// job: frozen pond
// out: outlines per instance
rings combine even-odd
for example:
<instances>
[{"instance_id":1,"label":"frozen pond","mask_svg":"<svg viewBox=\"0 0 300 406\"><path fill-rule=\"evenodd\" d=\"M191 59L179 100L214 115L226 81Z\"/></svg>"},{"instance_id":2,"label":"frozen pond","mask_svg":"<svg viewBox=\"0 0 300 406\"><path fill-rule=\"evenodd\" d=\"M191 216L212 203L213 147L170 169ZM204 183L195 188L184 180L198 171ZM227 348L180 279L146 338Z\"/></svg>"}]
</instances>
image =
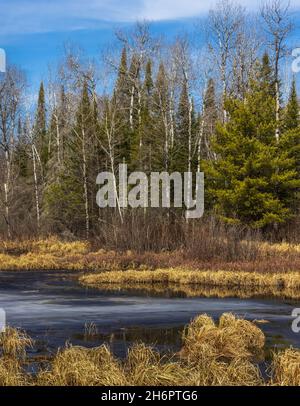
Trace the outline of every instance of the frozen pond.
<instances>
[{"instance_id":1,"label":"frozen pond","mask_svg":"<svg viewBox=\"0 0 300 406\"><path fill-rule=\"evenodd\" d=\"M160 350L175 349L179 348L181 330L197 314L206 313L217 319L223 312L232 312L250 320L263 319L269 322L260 325L267 336L269 344L277 346L300 346L300 334L293 333L291 327L292 318L291 313L294 308L300 306L296 301L265 298L246 299L228 298L168 297L168 295L152 296L139 291L133 292L121 291L113 292L82 287L77 281L77 275L64 272L26 272L0 272L0 307L6 311L7 324L25 329L30 336L36 340L36 349L37 353L53 352L67 342L77 345L95 346L107 341L117 355L123 356L131 342L140 341L156 345ZM85 324L92 322L97 326L97 333L91 340L84 337Z\"/></svg>"}]
</instances>

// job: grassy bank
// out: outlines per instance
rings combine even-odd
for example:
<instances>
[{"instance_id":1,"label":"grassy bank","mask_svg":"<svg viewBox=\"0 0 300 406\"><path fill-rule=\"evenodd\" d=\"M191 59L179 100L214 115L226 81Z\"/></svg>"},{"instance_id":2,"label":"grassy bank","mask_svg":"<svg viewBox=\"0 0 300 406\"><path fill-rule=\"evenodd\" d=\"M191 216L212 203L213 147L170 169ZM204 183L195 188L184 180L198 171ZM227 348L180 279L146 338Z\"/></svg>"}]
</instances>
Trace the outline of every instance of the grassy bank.
<instances>
[{"instance_id":1,"label":"grassy bank","mask_svg":"<svg viewBox=\"0 0 300 406\"><path fill-rule=\"evenodd\" d=\"M213 288L223 288L227 290L227 294L233 294L237 295L244 292L244 296L251 296L261 294L299 298L300 294L300 273L295 272L277 273L267 273L232 271L214 271L189 270L174 268L169 269L159 269L152 271L133 270L123 271L115 271L84 275L80 277L80 282L85 285L93 287L110 287L110 289L134 289L141 288L152 289L168 288L174 291L183 291L189 296L194 296L206 289Z\"/></svg>"},{"instance_id":2,"label":"grassy bank","mask_svg":"<svg viewBox=\"0 0 300 406\"><path fill-rule=\"evenodd\" d=\"M41 365L37 373L33 375L25 372L24 367L28 362L26 355L26 348L33 345L32 341L23 332L9 328L6 332L0 334L0 385L5 386L13 385L74 386L87 385L91 386L120 385L203 385L207 386L228 385L247 385L251 386L268 385L300 385L300 351L291 349L273 353L267 373L263 379L257 362L262 362L264 358L265 337L261 330L253 323L236 317L231 314L223 314L217 325L208 315L201 315L197 317L185 328L182 338L182 348L177 354L162 356L152 348L141 343L133 345L128 351L127 357L123 360L115 359L108 346L103 346L91 349L69 346L58 351L51 361Z\"/></svg>"},{"instance_id":3,"label":"grassy bank","mask_svg":"<svg viewBox=\"0 0 300 406\"><path fill-rule=\"evenodd\" d=\"M300 295L300 246L287 244L271 244L264 242L256 243L254 250L255 254L252 260L247 259L234 261L222 260L216 255L216 259L205 260L188 258L185 251L163 252L148 252L140 253L132 251L121 252L101 249L90 242L84 241L65 242L53 237L45 240L15 241L0 241L0 271L55 270L81 271L85 273L80 279L81 283L95 287L106 287L106 289L133 289L140 288L159 291L168 288L174 292L180 291L189 296L194 296L200 293L209 295L249 297L257 295L271 295L298 299Z\"/></svg>"},{"instance_id":4,"label":"grassy bank","mask_svg":"<svg viewBox=\"0 0 300 406\"><path fill-rule=\"evenodd\" d=\"M85 277L80 278L83 285L107 291L115 292L120 290L135 294L137 292L155 297L193 297L216 298L237 298L241 299L273 297L274 298L300 300L300 289L293 288L289 289L278 287L268 287L228 286L211 286L192 284L194 285L180 284L175 284L157 283L153 284L149 283L124 283L120 284L114 283L108 283L104 282L100 284L88 282L89 276L88 274L86 279Z\"/></svg>"},{"instance_id":5,"label":"grassy bank","mask_svg":"<svg viewBox=\"0 0 300 406\"><path fill-rule=\"evenodd\" d=\"M220 241L210 250L212 255L208 256L199 249L194 256L185 250L167 251L154 252L150 251L139 252L130 250L122 251L104 249L93 243L85 241L74 241L70 242L62 241L55 237L42 240L14 241L6 241L0 240L0 270L49 270L54 269L104 271L137 269L142 270L152 270L164 268L181 268L193 270L212 271L250 272L265 273L279 273L300 272L300 245L284 244L272 244L264 242L255 242L241 241L236 249L232 244L226 245L226 241L221 242L225 248L220 252Z\"/></svg>"}]
</instances>

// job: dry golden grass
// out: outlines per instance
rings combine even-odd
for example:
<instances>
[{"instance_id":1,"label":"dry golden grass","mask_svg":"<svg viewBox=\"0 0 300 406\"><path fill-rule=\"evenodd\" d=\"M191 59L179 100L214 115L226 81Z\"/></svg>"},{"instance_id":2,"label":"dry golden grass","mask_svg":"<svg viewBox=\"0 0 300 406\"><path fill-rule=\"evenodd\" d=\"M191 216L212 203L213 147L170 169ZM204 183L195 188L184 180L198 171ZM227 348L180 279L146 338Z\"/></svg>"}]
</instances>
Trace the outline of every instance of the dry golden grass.
<instances>
[{"instance_id":1,"label":"dry golden grass","mask_svg":"<svg viewBox=\"0 0 300 406\"><path fill-rule=\"evenodd\" d=\"M31 377L23 372L22 367L22 363L25 359L26 355L26 349L32 346L33 342L27 334L21 330L8 327L5 331L0 333L0 386L21 386L30 384Z\"/></svg>"},{"instance_id":2,"label":"dry golden grass","mask_svg":"<svg viewBox=\"0 0 300 406\"><path fill-rule=\"evenodd\" d=\"M223 385L227 386L292 385L300 385L300 351L291 349L274 354L271 369L271 380L263 379L254 358L262 351L265 340L263 333L251 322L238 318L231 314L223 314L217 325L208 315L201 315L197 317L187 326L183 335L183 348L179 353L172 356L162 356L152 348L141 343L133 345L129 350L126 359L122 361L117 360L112 354L109 348L104 345L100 347L91 349L69 346L60 350L49 364L47 369L43 368L35 377L23 371L25 361L24 356L25 347L31 345L31 341L25 334L11 328L2 338L1 345L2 355L0 359L0 386L20 385L61 386L116 386L131 385L156 386L197 385L212 386Z\"/></svg>"},{"instance_id":3,"label":"dry golden grass","mask_svg":"<svg viewBox=\"0 0 300 406\"><path fill-rule=\"evenodd\" d=\"M81 347L70 347L59 351L52 363L50 371L41 371L37 377L37 385L48 386L94 386L123 385L127 382L118 361L113 356L108 348L104 345L98 348L88 349Z\"/></svg>"},{"instance_id":4,"label":"dry golden grass","mask_svg":"<svg viewBox=\"0 0 300 406\"><path fill-rule=\"evenodd\" d=\"M26 354L26 348L33 346L33 342L29 336L22 330L9 327L7 327L4 332L0 333L0 350L3 357L7 357L13 359L20 359L25 358Z\"/></svg>"},{"instance_id":5,"label":"dry golden grass","mask_svg":"<svg viewBox=\"0 0 300 406\"><path fill-rule=\"evenodd\" d=\"M216 251L209 259L199 253L194 257L190 255L188 250L183 249L172 251L139 253L134 251L124 251L120 252L97 248L87 241L62 241L56 237L51 237L42 240L8 241L0 240L0 270L56 270L60 269L73 270L112 271L133 269L146 270L152 270L162 268L183 268L192 270L213 271L221 270L238 272L245 271L251 273L257 271L257 273L287 273L300 272L300 245L284 244L273 244L254 241L250 244L255 253L252 257L246 256L243 260L233 253L230 254L230 260L223 257ZM245 245L249 245L249 241L245 241Z\"/></svg>"},{"instance_id":6,"label":"dry golden grass","mask_svg":"<svg viewBox=\"0 0 300 406\"><path fill-rule=\"evenodd\" d=\"M51 371L41 371L37 377L37 385L48 386L95 386L122 385L126 384L126 380L119 362L114 358L107 346L103 346L93 349L88 349L80 347L69 347L58 352L51 365Z\"/></svg>"},{"instance_id":7,"label":"dry golden grass","mask_svg":"<svg viewBox=\"0 0 300 406\"><path fill-rule=\"evenodd\" d=\"M272 244L267 242L259 242L259 248L262 253L269 254L274 254L287 255L285 254L295 255L300 254L300 244L296 244L286 243L285 242Z\"/></svg>"},{"instance_id":8,"label":"dry golden grass","mask_svg":"<svg viewBox=\"0 0 300 406\"><path fill-rule=\"evenodd\" d=\"M188 368L183 366L178 362L168 359L165 357L161 357L159 353L141 343L135 345L128 351L128 355L124 367L129 384L136 386L162 386L183 385L188 375Z\"/></svg>"},{"instance_id":9,"label":"dry golden grass","mask_svg":"<svg viewBox=\"0 0 300 406\"><path fill-rule=\"evenodd\" d=\"M188 287L195 287L202 286L208 288L221 287L237 291L241 289L248 289L249 295L258 290L271 295L274 293L278 296L293 297L297 298L300 293L300 273L293 272L281 273L274 273L266 274L254 272L207 271L193 270L188 270L177 268L172 268L168 269L158 269L154 271L140 271L136 270L120 271L115 271L99 273L87 274L80 277L80 282L85 285L93 287L100 287L110 285L117 288L124 287L141 288L143 285L149 288L152 288L163 284L169 288L179 290ZM244 294L247 295L247 290Z\"/></svg>"},{"instance_id":10,"label":"dry golden grass","mask_svg":"<svg viewBox=\"0 0 300 406\"><path fill-rule=\"evenodd\" d=\"M272 382L274 385L287 386L300 386L300 351L291 348L278 353L273 354L273 361L271 370L273 378Z\"/></svg>"},{"instance_id":11,"label":"dry golden grass","mask_svg":"<svg viewBox=\"0 0 300 406\"><path fill-rule=\"evenodd\" d=\"M90 285L104 290L113 292L120 291L136 292L137 291L154 296L196 297L215 298L237 298L246 299L258 297L273 297L294 299L296 300L300 299L300 289L288 289L277 287L249 287L245 286L241 287L212 286L196 285L182 285L157 283L153 284L138 283L132 284L119 284L101 283L101 285Z\"/></svg>"},{"instance_id":12,"label":"dry golden grass","mask_svg":"<svg viewBox=\"0 0 300 406\"><path fill-rule=\"evenodd\" d=\"M18 361L16 360L4 357L0 357L0 386L21 386L28 385L30 381L26 375L22 370L20 365Z\"/></svg>"},{"instance_id":13,"label":"dry golden grass","mask_svg":"<svg viewBox=\"0 0 300 406\"><path fill-rule=\"evenodd\" d=\"M184 384L191 386L260 386L265 384L262 378L258 366L245 359L235 358L228 362L224 362L203 356L198 364L188 364L189 373Z\"/></svg>"},{"instance_id":14,"label":"dry golden grass","mask_svg":"<svg viewBox=\"0 0 300 406\"><path fill-rule=\"evenodd\" d=\"M54 237L44 240L38 240L15 242L17 241L0 241L0 270L31 270L46 269L53 270L57 269L76 270L84 269L84 261L85 255L89 253L91 249L89 243L84 241L64 242Z\"/></svg>"},{"instance_id":15,"label":"dry golden grass","mask_svg":"<svg viewBox=\"0 0 300 406\"><path fill-rule=\"evenodd\" d=\"M221 317L217 326L209 316L205 315L197 316L186 328L183 334L183 347L181 351L181 356L191 361L195 362L203 357L210 358L217 360L230 360L236 358L242 359L254 357L262 354L265 342L265 337L261 330L255 325L249 321L237 318L233 314L225 313Z\"/></svg>"}]
</instances>

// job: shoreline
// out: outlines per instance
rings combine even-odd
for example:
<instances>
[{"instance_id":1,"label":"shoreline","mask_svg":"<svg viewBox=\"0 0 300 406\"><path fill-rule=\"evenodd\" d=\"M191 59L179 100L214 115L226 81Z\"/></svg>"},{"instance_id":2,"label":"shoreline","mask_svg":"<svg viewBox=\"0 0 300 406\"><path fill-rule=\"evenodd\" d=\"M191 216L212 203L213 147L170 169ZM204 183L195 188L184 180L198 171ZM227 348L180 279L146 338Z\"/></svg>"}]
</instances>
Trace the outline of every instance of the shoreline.
<instances>
[{"instance_id":1,"label":"shoreline","mask_svg":"<svg viewBox=\"0 0 300 406\"><path fill-rule=\"evenodd\" d=\"M164 252L149 252L139 253L132 251L117 251L94 247L88 241L78 241L66 242L53 237L44 240L14 241L0 241L0 272L42 271L49 272L62 270L71 274L79 273L78 278L80 283L90 286L101 288L106 284L107 289L111 290L120 288L133 289L142 288L149 291L154 288L158 291L161 287L176 291L181 291L188 296L194 296L200 291L210 295L214 294L221 296L240 295L240 297L250 297L254 295L267 295L297 299L300 299L300 245L259 243L260 252L259 258L253 261L239 260L231 262L217 259L209 261L192 261L187 258L184 251Z\"/></svg>"},{"instance_id":2,"label":"shoreline","mask_svg":"<svg viewBox=\"0 0 300 406\"><path fill-rule=\"evenodd\" d=\"M295 299L300 299L300 273L272 274L263 274L242 272L206 271L192 271L174 268L176 269L160 269L152 271L140 271L136 270L104 272L97 274L85 274L79 277L79 282L86 286L100 289L104 288L111 291L120 289L129 290L143 289L148 292L168 289L172 292L181 291L188 297L198 296L204 294L204 296L230 297L235 296L242 298L251 297L258 295Z\"/></svg>"}]
</instances>

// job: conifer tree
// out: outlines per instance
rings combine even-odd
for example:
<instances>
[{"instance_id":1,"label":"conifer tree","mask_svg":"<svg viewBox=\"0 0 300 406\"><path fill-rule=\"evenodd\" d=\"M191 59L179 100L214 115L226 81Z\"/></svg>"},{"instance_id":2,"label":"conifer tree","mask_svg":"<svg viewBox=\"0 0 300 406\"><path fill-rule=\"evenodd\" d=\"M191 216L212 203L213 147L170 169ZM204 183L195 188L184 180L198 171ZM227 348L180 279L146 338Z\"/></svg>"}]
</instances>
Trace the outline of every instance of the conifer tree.
<instances>
[{"instance_id":1,"label":"conifer tree","mask_svg":"<svg viewBox=\"0 0 300 406\"><path fill-rule=\"evenodd\" d=\"M286 152L289 158L293 159L295 163L295 167L297 174L297 178L300 179L300 132L299 111L299 107L296 89L296 84L294 79L292 83L289 99L285 111L283 122L283 132L281 136L280 142L280 146L282 150ZM295 206L295 210L297 210L299 205L296 202Z\"/></svg>"},{"instance_id":2,"label":"conifer tree","mask_svg":"<svg viewBox=\"0 0 300 406\"><path fill-rule=\"evenodd\" d=\"M218 158L216 162L211 162L206 166L208 191L209 198L213 199L215 208L221 217L228 222L249 225L255 228L265 228L283 223L293 215L293 208L300 185L295 168L295 160L288 156L287 152L281 148L276 141L273 134L276 127L276 121L274 111L275 100L268 92L266 87L261 88L255 83L253 88L246 96L246 102L234 99L226 101L226 105L230 115L230 120L225 126L218 125L213 143L213 146Z\"/></svg>"},{"instance_id":3,"label":"conifer tree","mask_svg":"<svg viewBox=\"0 0 300 406\"><path fill-rule=\"evenodd\" d=\"M142 135L143 141L141 153L141 165L144 171L148 172L152 170L153 166L153 157L156 153L155 137L153 137L154 126L153 117L153 101L154 85L152 77L152 61L148 60L145 70L145 75L142 92L142 106L140 127L140 131Z\"/></svg>"},{"instance_id":4,"label":"conifer tree","mask_svg":"<svg viewBox=\"0 0 300 406\"><path fill-rule=\"evenodd\" d=\"M215 132L216 125L218 117L218 113L216 101L215 86L213 79L209 79L205 93L203 103L203 108L202 115L200 118L200 137L199 142L202 144L200 145L201 157L203 159L213 159L213 152L211 148L211 139Z\"/></svg>"},{"instance_id":5,"label":"conifer tree","mask_svg":"<svg viewBox=\"0 0 300 406\"><path fill-rule=\"evenodd\" d=\"M130 134L130 138L129 147L130 151L129 168L133 170L140 168L141 170L141 165L142 155L141 150L143 146L143 135L141 129L142 100L140 77L141 75L140 69L141 69L140 63L138 57L134 54L132 57L131 62L128 73L130 92L129 122Z\"/></svg>"},{"instance_id":6,"label":"conifer tree","mask_svg":"<svg viewBox=\"0 0 300 406\"><path fill-rule=\"evenodd\" d=\"M127 63L127 52L125 46L122 51L115 88L111 101L113 108L112 108L116 113L114 118L116 131L116 141L114 147L115 151L114 152L117 162L123 162L123 160L128 163L130 160L130 140L131 134L129 122L130 102L130 84Z\"/></svg>"},{"instance_id":7,"label":"conifer tree","mask_svg":"<svg viewBox=\"0 0 300 406\"><path fill-rule=\"evenodd\" d=\"M47 214L55 217L54 223L60 223L72 232L76 232L89 238L92 224L92 202L93 198L91 185L94 185L97 169L93 167L94 162L93 159L95 151L94 122L93 120L94 116L93 106L90 99L88 86L85 80L83 86L79 103L76 114L76 120L73 128L65 142L65 146L67 150L65 161L65 170L58 182L53 183L47 194L47 209L51 208L52 212ZM57 217L53 211L54 207L59 208L60 218Z\"/></svg>"},{"instance_id":8,"label":"conifer tree","mask_svg":"<svg viewBox=\"0 0 300 406\"><path fill-rule=\"evenodd\" d=\"M283 128L286 130L291 130L297 128L299 125L299 107L296 88L296 84L295 79L293 79L289 98L285 111L283 122Z\"/></svg>"},{"instance_id":9,"label":"conifer tree","mask_svg":"<svg viewBox=\"0 0 300 406\"><path fill-rule=\"evenodd\" d=\"M23 125L21 118L19 118L18 123L17 137L17 141L15 151L15 158L16 164L18 168L18 173L21 178L26 179L28 178L30 172L29 155L28 151L29 147L26 139L24 126Z\"/></svg>"},{"instance_id":10,"label":"conifer tree","mask_svg":"<svg viewBox=\"0 0 300 406\"><path fill-rule=\"evenodd\" d=\"M259 63L256 75L256 80L257 81L252 84L259 86L262 91L270 96L274 98L276 93L275 86L275 80L274 73L273 69L271 65L269 56L267 52L266 51L263 55L261 62Z\"/></svg>"},{"instance_id":11,"label":"conifer tree","mask_svg":"<svg viewBox=\"0 0 300 406\"><path fill-rule=\"evenodd\" d=\"M46 115L45 94L43 82L41 82L39 91L36 116L34 128L34 138L43 167L45 169L48 159L48 148L49 148L47 136L46 121Z\"/></svg>"}]
</instances>

